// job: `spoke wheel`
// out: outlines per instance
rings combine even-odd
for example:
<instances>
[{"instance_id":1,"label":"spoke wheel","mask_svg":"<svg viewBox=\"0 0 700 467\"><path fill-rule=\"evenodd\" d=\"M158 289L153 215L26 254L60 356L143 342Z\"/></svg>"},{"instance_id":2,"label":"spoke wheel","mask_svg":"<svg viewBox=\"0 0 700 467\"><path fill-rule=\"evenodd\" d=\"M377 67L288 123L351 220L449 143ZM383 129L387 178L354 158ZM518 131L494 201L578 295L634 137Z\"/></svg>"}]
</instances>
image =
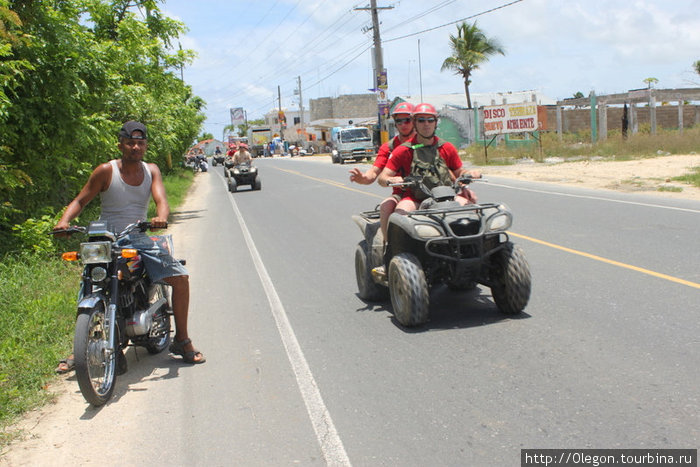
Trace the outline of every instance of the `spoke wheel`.
<instances>
[{"instance_id":1,"label":"spoke wheel","mask_svg":"<svg viewBox=\"0 0 700 467\"><path fill-rule=\"evenodd\" d=\"M162 298L166 298L166 304L158 311L153 315L153 324L151 330L151 334L148 338L146 348L150 354L157 354L168 348L171 340L171 320L168 311L168 307L169 294L167 293L169 286L161 284L152 284L150 288L149 297L149 304L153 304Z\"/></svg>"},{"instance_id":2,"label":"spoke wheel","mask_svg":"<svg viewBox=\"0 0 700 467\"><path fill-rule=\"evenodd\" d=\"M80 390L87 402L95 406L102 406L110 399L113 392L116 380L116 353L110 353L107 349L108 345L109 331L106 326L104 305L100 304L87 312L79 314L76 323L74 342L75 371Z\"/></svg>"}]
</instances>

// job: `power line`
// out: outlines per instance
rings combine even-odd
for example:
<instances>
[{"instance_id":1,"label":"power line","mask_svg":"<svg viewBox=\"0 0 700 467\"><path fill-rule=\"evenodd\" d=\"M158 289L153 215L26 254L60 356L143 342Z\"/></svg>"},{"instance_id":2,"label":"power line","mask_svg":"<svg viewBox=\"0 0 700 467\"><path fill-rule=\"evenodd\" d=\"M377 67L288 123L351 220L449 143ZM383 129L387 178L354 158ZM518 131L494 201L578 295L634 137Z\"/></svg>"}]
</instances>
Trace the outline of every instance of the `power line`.
<instances>
[{"instance_id":1,"label":"power line","mask_svg":"<svg viewBox=\"0 0 700 467\"><path fill-rule=\"evenodd\" d=\"M494 11L522 2L524 0L515 0L513 1L493 8L464 18L447 23L434 27L394 38L385 40L384 42L390 42L410 37L427 32L431 31L454 24L460 22L464 21L493 12Z\"/></svg>"}]
</instances>

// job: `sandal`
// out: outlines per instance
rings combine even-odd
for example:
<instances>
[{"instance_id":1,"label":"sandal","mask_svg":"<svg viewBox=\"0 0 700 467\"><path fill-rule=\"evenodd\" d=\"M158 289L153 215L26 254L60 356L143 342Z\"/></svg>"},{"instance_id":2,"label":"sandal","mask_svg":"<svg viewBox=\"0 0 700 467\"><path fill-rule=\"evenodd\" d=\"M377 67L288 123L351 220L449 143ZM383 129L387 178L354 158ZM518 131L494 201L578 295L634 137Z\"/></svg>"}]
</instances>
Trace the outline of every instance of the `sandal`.
<instances>
[{"instance_id":1,"label":"sandal","mask_svg":"<svg viewBox=\"0 0 700 467\"><path fill-rule=\"evenodd\" d=\"M64 374L74 370L75 366L74 358L70 357L61 360L55 370L56 374Z\"/></svg>"},{"instance_id":2,"label":"sandal","mask_svg":"<svg viewBox=\"0 0 700 467\"><path fill-rule=\"evenodd\" d=\"M182 356L184 362L188 363L197 364L203 363L207 360L202 353L196 349L191 351L185 351L184 348L187 345L191 343L191 339L188 338L184 340L179 342L175 340L171 343L169 349L171 353ZM199 359L195 359L198 355L202 357Z\"/></svg>"}]
</instances>

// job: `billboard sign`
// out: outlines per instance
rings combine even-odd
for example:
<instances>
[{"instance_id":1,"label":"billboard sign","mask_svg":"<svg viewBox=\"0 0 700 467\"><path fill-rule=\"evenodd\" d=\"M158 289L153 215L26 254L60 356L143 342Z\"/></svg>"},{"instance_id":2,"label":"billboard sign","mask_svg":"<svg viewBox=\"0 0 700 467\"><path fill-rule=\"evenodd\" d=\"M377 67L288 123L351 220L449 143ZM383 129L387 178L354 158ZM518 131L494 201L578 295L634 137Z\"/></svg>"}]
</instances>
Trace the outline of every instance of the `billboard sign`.
<instances>
[{"instance_id":1,"label":"billboard sign","mask_svg":"<svg viewBox=\"0 0 700 467\"><path fill-rule=\"evenodd\" d=\"M245 123L245 113L243 108L232 108L230 109L231 119L231 123L234 127L238 125L241 125Z\"/></svg>"},{"instance_id":2,"label":"billboard sign","mask_svg":"<svg viewBox=\"0 0 700 467\"><path fill-rule=\"evenodd\" d=\"M536 103L531 103L507 104L492 106L483 106L484 135L489 136L500 134L513 133L532 132L538 130L538 111Z\"/></svg>"}]
</instances>

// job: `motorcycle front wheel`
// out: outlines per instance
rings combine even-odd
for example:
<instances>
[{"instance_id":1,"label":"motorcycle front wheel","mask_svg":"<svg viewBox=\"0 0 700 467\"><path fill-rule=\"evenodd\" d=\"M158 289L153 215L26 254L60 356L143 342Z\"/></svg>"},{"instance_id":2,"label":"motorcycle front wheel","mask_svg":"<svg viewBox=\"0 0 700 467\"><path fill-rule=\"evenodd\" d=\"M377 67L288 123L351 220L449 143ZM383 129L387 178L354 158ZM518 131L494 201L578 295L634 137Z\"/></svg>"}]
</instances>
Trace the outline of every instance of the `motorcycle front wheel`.
<instances>
[{"instance_id":1,"label":"motorcycle front wheel","mask_svg":"<svg viewBox=\"0 0 700 467\"><path fill-rule=\"evenodd\" d=\"M88 311L79 314L76 323L74 342L75 371L80 390L86 401L95 406L102 406L111 398L116 382L116 353L108 351L108 335L109 331L106 326L104 305L101 303Z\"/></svg>"}]
</instances>

